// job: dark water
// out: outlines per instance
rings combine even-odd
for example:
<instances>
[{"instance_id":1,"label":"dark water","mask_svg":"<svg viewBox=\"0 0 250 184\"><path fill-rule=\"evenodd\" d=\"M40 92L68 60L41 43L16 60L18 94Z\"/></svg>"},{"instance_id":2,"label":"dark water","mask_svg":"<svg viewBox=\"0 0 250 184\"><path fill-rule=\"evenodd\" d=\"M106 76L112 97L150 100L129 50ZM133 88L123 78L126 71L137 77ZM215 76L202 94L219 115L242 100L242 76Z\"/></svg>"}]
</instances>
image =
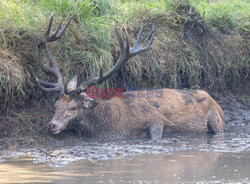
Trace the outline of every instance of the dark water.
<instances>
[{"instance_id":1,"label":"dark water","mask_svg":"<svg viewBox=\"0 0 250 184\"><path fill-rule=\"evenodd\" d=\"M41 145L35 148L24 148L19 151L9 151L11 150L0 151L0 183L59 183L67 184L80 183L93 184L97 183L112 184L140 184L185 183L189 184L193 183L202 184L226 183L235 184L250 184L250 113L248 108L245 112L238 110L236 116L230 116L229 111L227 118L228 123L224 134L213 135L190 133L186 134L171 134L155 142L148 139L126 140L122 140L110 142L92 141L87 142L83 139L78 139L73 142L61 141L48 142L47 145Z\"/></svg>"}]
</instances>

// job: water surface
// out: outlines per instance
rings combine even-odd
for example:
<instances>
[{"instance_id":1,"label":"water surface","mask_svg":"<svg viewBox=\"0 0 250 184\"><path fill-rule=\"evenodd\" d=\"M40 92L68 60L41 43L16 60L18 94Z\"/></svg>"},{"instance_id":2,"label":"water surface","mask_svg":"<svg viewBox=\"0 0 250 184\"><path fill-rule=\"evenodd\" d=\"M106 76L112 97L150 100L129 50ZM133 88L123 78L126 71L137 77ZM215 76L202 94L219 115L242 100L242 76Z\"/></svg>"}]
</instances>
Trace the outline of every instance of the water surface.
<instances>
[{"instance_id":1,"label":"water surface","mask_svg":"<svg viewBox=\"0 0 250 184\"><path fill-rule=\"evenodd\" d=\"M71 163L63 167L51 167L46 164L33 164L33 158L27 157L8 160L0 165L0 183L64 183L68 184L87 183L91 184L98 183L112 184L123 183L147 183L151 184L166 183L250 183L249 170L250 172L250 155L243 154L199 152L175 152L177 153L155 155L147 154L119 159L92 162L86 159Z\"/></svg>"}]
</instances>

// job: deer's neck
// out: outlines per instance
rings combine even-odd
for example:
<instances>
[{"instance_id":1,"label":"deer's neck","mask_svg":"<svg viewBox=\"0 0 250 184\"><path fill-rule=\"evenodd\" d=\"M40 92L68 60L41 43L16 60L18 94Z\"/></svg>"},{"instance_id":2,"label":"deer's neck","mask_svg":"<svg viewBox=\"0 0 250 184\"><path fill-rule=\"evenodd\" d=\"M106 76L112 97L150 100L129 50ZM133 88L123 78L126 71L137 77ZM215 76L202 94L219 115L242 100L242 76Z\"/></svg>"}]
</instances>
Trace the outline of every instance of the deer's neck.
<instances>
[{"instance_id":1,"label":"deer's neck","mask_svg":"<svg viewBox=\"0 0 250 184\"><path fill-rule=\"evenodd\" d=\"M106 136L108 131L112 134L116 131L115 123L119 117L118 117L120 113L118 112L119 108L117 108L115 104L113 104L108 100L98 99L98 105L93 109L85 113L83 113L82 120L83 129L87 130L92 136L101 136L103 132Z\"/></svg>"}]
</instances>

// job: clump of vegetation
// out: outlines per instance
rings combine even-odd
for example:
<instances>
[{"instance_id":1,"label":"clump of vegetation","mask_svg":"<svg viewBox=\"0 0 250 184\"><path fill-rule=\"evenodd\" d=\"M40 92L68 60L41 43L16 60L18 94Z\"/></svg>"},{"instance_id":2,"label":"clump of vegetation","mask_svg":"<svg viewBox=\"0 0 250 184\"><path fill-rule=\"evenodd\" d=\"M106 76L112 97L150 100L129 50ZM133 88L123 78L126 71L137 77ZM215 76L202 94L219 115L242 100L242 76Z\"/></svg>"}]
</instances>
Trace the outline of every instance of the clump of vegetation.
<instances>
[{"instance_id":1,"label":"clump of vegetation","mask_svg":"<svg viewBox=\"0 0 250 184\"><path fill-rule=\"evenodd\" d=\"M1 106L2 104L4 109L5 108L7 104L5 104L9 101L18 101L26 94L23 90L23 86L24 86L26 81L25 81L27 77L24 68L21 66L20 61L17 57L5 50L0 50L0 82L1 80L0 87L0 99L5 99L5 101L1 102Z\"/></svg>"},{"instance_id":2,"label":"clump of vegetation","mask_svg":"<svg viewBox=\"0 0 250 184\"><path fill-rule=\"evenodd\" d=\"M250 26L248 20L250 15L249 14L250 8L247 1L243 0L237 0L229 1L231 0L216 1L212 1L200 0L202 1L195 0L190 1L192 2L196 5L195 7L197 10L207 22L213 26L213 28L216 28L222 31L238 30L240 29L244 30L249 31Z\"/></svg>"}]
</instances>

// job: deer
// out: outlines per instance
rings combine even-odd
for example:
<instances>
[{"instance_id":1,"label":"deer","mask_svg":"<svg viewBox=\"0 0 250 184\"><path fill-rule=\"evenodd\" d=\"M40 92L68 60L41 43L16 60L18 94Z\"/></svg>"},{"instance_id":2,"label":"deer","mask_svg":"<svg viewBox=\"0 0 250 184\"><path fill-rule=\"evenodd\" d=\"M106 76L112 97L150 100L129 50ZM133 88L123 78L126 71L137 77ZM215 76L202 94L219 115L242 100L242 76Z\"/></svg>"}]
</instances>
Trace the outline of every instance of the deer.
<instances>
[{"instance_id":1,"label":"deer","mask_svg":"<svg viewBox=\"0 0 250 184\"><path fill-rule=\"evenodd\" d=\"M153 42L155 31L156 30L154 24L148 37L148 41L145 47L141 46L147 35L142 36L144 27L143 23L138 34L136 42L131 49L127 33L125 33L125 42L116 26L115 31L120 47L120 53L119 57L112 68L104 74L103 69L103 63L100 59L99 72L99 76L86 81L77 86L77 75L75 75L65 86L63 78L57 65L49 50L48 43L55 41L60 39L73 18L71 16L65 26L61 28L62 22L59 24L54 33L50 34L53 20L53 14L50 19L48 27L45 33L45 46L47 56L50 62L50 66L46 68L47 72L53 75L58 79L56 83L41 80L36 77L37 84L42 91L49 92L60 92L60 97L55 103L55 112L52 119L47 125L48 131L52 134L58 134L66 130L71 129L78 131L80 135L87 138L108 139L148 136L153 140L160 139L165 133L172 132L195 132L218 133L224 132L225 120L224 112L214 99L208 93L203 90L184 90L164 88L158 90L158 95L151 95L156 93L153 89L148 91L144 98L134 98L132 95L140 91L131 91L122 93L122 96L115 96L109 99L95 98L91 98L88 94L88 90L90 86L99 85L116 73L130 58L139 54L150 50Z\"/></svg>"}]
</instances>

